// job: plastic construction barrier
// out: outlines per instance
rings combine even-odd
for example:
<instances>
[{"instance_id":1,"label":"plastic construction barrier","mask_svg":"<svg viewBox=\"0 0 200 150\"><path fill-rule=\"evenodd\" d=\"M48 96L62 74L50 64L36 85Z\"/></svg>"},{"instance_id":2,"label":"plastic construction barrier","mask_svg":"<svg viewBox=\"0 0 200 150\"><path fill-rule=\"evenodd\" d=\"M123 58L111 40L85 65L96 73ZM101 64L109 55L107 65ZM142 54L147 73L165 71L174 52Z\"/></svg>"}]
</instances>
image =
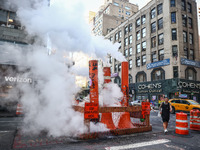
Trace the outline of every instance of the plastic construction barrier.
<instances>
[{"instance_id":1,"label":"plastic construction barrier","mask_svg":"<svg viewBox=\"0 0 200 150\"><path fill-rule=\"evenodd\" d=\"M175 132L176 134L187 135L189 134L188 125L187 114L186 114L182 112L178 113L176 113L176 128Z\"/></svg>"},{"instance_id":2,"label":"plastic construction barrier","mask_svg":"<svg viewBox=\"0 0 200 150\"><path fill-rule=\"evenodd\" d=\"M190 130L200 130L200 111L198 110L194 110L196 109L190 111Z\"/></svg>"}]
</instances>

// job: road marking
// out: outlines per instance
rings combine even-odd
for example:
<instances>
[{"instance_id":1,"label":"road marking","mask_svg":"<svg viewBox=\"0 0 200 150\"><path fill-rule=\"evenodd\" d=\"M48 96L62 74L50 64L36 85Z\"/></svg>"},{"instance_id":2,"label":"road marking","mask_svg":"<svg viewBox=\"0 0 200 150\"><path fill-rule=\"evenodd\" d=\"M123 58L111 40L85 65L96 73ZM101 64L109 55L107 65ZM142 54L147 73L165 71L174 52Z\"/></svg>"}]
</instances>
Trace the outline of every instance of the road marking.
<instances>
[{"instance_id":1,"label":"road marking","mask_svg":"<svg viewBox=\"0 0 200 150\"><path fill-rule=\"evenodd\" d=\"M109 150L123 150L127 149L136 148L147 146L156 145L165 143L172 142L170 140L166 139L160 139L162 140L157 140L146 142L144 142L132 144L120 146L107 147L104 149Z\"/></svg>"},{"instance_id":2,"label":"road marking","mask_svg":"<svg viewBox=\"0 0 200 150\"><path fill-rule=\"evenodd\" d=\"M0 131L0 133L4 133L11 132L13 131Z\"/></svg>"}]
</instances>

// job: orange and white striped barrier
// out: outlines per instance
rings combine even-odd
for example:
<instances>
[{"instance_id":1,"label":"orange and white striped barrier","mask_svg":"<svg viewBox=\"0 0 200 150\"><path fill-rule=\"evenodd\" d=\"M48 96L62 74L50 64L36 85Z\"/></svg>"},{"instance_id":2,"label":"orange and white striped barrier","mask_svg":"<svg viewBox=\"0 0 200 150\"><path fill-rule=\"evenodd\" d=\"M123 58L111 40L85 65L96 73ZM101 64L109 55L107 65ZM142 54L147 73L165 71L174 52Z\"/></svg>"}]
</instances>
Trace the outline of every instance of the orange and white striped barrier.
<instances>
[{"instance_id":1,"label":"orange and white striped barrier","mask_svg":"<svg viewBox=\"0 0 200 150\"><path fill-rule=\"evenodd\" d=\"M17 115L22 115L23 113L22 105L18 103L17 105L16 114Z\"/></svg>"},{"instance_id":2,"label":"orange and white striped barrier","mask_svg":"<svg viewBox=\"0 0 200 150\"><path fill-rule=\"evenodd\" d=\"M176 113L176 128L175 132L176 134L187 135L189 134L188 125L187 114L186 114L182 112L178 113Z\"/></svg>"},{"instance_id":3,"label":"orange and white striped barrier","mask_svg":"<svg viewBox=\"0 0 200 150\"><path fill-rule=\"evenodd\" d=\"M193 130L200 130L200 111L198 110L191 110L190 113L190 129Z\"/></svg>"}]
</instances>

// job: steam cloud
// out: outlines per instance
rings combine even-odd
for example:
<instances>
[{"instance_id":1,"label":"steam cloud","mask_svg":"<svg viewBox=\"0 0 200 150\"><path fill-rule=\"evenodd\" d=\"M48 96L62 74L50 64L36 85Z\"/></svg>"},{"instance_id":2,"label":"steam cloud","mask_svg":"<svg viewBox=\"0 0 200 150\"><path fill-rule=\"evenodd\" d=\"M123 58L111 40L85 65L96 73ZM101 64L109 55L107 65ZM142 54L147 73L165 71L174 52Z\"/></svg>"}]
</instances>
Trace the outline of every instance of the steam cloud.
<instances>
[{"instance_id":1,"label":"steam cloud","mask_svg":"<svg viewBox=\"0 0 200 150\"><path fill-rule=\"evenodd\" d=\"M24 53L25 49L17 46L3 45L8 49L19 51L19 53L13 58L18 64L27 66L31 68L30 72L26 72L26 76L32 76L35 79L34 88L27 84L19 85L20 90L25 94L20 98L26 112L24 122L24 131L27 132L38 133L43 130L48 131L49 135L58 136L65 135L74 135L85 132L86 128L83 124L83 115L73 110L72 105L74 98L74 96L79 89L75 84L75 73L86 76L88 73L88 69L82 69L78 66L66 67L66 63L70 64L70 57L63 57L63 55L69 56L71 52L80 54L81 52L91 58L105 61L108 52L113 57L120 61L125 61L125 59L118 50L119 44L114 45L110 42L102 37L95 37L90 34L90 30L88 25L84 19L84 3L79 0L74 1L58 0L54 0L52 5L49 8L46 0L16 0L18 1L9 0L4 3L8 8L17 10L17 16L29 35L36 37L37 41L32 45L25 48L29 51ZM108 93L104 90L102 91L103 103L108 105L112 105L115 103L114 99L122 96L119 94L115 96L116 91L120 93L119 88L110 84L106 87L112 92ZM55 54L48 56L45 48L47 40L47 35L51 41L51 47L56 50ZM108 101L104 101L110 97L115 97ZM104 97L104 95L109 95L109 97Z\"/></svg>"}]
</instances>

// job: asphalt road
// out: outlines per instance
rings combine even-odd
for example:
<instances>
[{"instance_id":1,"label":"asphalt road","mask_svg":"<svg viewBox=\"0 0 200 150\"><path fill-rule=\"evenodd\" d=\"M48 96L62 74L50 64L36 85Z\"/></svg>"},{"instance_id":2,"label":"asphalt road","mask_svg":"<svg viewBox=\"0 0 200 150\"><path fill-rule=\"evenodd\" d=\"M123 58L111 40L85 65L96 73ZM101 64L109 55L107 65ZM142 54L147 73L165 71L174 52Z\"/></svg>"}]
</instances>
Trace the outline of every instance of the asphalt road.
<instances>
[{"instance_id":1,"label":"asphalt road","mask_svg":"<svg viewBox=\"0 0 200 150\"><path fill-rule=\"evenodd\" d=\"M157 112L151 112L150 118L150 122L152 125L153 129L151 132L139 133L130 135L116 136L110 136L102 139L88 140L78 140L70 138L65 138L64 142L46 142L46 145L41 146L32 144L32 146L23 148L19 148L15 147L15 149L42 150L99 150L110 150L126 149L149 150L155 150L160 149L165 150L195 150L200 149L200 132L190 131L190 134L187 136L182 136L175 134L175 115L173 114L171 115L169 125L169 130L168 134L164 134L163 131L161 118L157 116ZM0 150L9 150L13 148L14 140L14 136L18 134L15 132L17 128L20 128L22 118L0 118ZM29 137L24 136L25 139Z\"/></svg>"}]
</instances>

